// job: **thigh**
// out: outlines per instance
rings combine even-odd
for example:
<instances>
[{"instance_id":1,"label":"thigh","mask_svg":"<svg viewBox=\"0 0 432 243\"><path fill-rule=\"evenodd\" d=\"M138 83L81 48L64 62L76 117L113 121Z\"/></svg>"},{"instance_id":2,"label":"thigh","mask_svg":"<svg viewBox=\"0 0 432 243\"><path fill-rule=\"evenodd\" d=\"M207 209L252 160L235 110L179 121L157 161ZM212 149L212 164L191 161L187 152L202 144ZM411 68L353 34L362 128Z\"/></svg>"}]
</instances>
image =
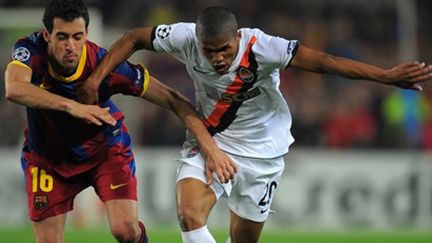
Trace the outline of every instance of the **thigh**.
<instances>
[{"instance_id":1,"label":"thigh","mask_svg":"<svg viewBox=\"0 0 432 243\"><path fill-rule=\"evenodd\" d=\"M128 225L138 225L138 216L137 201L133 200L123 199L118 199L114 200L110 200L105 202L106 210L109 223L111 228L118 228L125 224Z\"/></svg>"},{"instance_id":2,"label":"thigh","mask_svg":"<svg viewBox=\"0 0 432 243\"><path fill-rule=\"evenodd\" d=\"M264 222L268 217L275 192L280 183L284 167L284 162L282 157L274 159L255 159L238 157L234 157L239 167L238 173L235 175L231 194L228 200L228 204L231 210L237 215L242 218L256 222Z\"/></svg>"},{"instance_id":3,"label":"thigh","mask_svg":"<svg viewBox=\"0 0 432 243\"><path fill-rule=\"evenodd\" d=\"M86 182L80 179L65 178L53 172L50 168L40 167L38 165L38 161L44 158L33 156L29 153L25 153L22 158L22 167L24 172L28 206L30 219L33 221L38 221L66 213L73 209L73 200L78 193L87 187Z\"/></svg>"},{"instance_id":4,"label":"thigh","mask_svg":"<svg viewBox=\"0 0 432 243\"><path fill-rule=\"evenodd\" d=\"M179 166L176 187L176 198L177 212L182 229L186 231L205 225L210 212L217 200L217 193L206 182L204 172L199 168L185 163Z\"/></svg>"},{"instance_id":5,"label":"thigh","mask_svg":"<svg viewBox=\"0 0 432 243\"><path fill-rule=\"evenodd\" d=\"M192 208L195 212L206 217L208 216L209 212L215 203L216 201L216 197L214 193L207 184L193 178L186 178L177 182L176 189L176 195L177 207L183 207Z\"/></svg>"},{"instance_id":6,"label":"thigh","mask_svg":"<svg viewBox=\"0 0 432 243\"><path fill-rule=\"evenodd\" d=\"M51 217L38 221L32 221L32 228L36 238L36 242L51 243L60 243L64 242L64 229L66 218L66 214L61 214L56 216Z\"/></svg>"}]
</instances>

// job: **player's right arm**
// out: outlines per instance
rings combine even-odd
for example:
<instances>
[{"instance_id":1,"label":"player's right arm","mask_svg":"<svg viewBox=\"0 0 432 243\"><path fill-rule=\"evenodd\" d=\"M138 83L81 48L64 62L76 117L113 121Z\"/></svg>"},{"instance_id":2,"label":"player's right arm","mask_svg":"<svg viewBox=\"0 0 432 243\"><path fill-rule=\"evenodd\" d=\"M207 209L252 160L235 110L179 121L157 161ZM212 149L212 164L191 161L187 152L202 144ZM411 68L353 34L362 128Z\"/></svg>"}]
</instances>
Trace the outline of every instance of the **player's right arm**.
<instances>
[{"instance_id":1,"label":"player's right arm","mask_svg":"<svg viewBox=\"0 0 432 243\"><path fill-rule=\"evenodd\" d=\"M103 79L107 76L121 63L126 60L135 52L140 49L153 50L152 43L152 28L147 27L128 30L122 37L115 42L99 64L83 85L78 89L77 96L78 101L88 104L95 104L98 100L98 89Z\"/></svg>"},{"instance_id":2,"label":"player's right arm","mask_svg":"<svg viewBox=\"0 0 432 243\"><path fill-rule=\"evenodd\" d=\"M113 125L117 122L115 120L109 113L109 111L98 106L88 105L84 105L72 100L49 92L32 84L31 80L33 72L32 72L31 68L20 62L15 60L8 64L5 73L5 97L11 101L28 107L42 109L48 109L68 112L70 114L75 117L85 120L86 122L98 125L102 125L102 123L107 123Z\"/></svg>"}]
</instances>

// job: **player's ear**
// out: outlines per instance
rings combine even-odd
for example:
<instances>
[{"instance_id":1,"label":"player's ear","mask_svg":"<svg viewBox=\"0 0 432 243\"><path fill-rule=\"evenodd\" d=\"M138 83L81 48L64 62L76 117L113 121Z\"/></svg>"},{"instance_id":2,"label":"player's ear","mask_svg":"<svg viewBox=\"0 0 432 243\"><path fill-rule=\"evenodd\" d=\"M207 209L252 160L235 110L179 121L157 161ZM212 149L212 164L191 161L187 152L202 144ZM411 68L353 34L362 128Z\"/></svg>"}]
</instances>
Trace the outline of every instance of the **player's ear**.
<instances>
[{"instance_id":1,"label":"player's ear","mask_svg":"<svg viewBox=\"0 0 432 243\"><path fill-rule=\"evenodd\" d=\"M239 42L241 38L241 33L242 32L238 31L236 37L236 41Z\"/></svg>"},{"instance_id":2,"label":"player's ear","mask_svg":"<svg viewBox=\"0 0 432 243\"><path fill-rule=\"evenodd\" d=\"M43 37L46 42L50 42L49 41L50 34L46 28L45 27L42 31L42 33Z\"/></svg>"}]
</instances>

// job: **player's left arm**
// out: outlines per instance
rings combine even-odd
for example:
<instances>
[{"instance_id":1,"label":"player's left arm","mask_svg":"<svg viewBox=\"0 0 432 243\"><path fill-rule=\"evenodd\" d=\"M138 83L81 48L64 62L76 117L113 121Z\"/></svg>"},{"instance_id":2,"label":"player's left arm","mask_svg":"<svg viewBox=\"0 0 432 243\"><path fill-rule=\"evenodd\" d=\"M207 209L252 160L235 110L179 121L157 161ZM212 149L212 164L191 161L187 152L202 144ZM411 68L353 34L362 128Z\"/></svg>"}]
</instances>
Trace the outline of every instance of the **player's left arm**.
<instances>
[{"instance_id":1,"label":"player's left arm","mask_svg":"<svg viewBox=\"0 0 432 243\"><path fill-rule=\"evenodd\" d=\"M385 69L369 64L341 57L338 57L300 45L290 64L291 67L297 68L312 72L321 73L326 73L341 76L352 79L362 79L369 80L385 84L397 86L401 88L410 89L421 91L423 87L418 83L428 80L432 78L432 66L417 61L405 63L397 65L390 69Z\"/></svg>"},{"instance_id":2,"label":"player's left arm","mask_svg":"<svg viewBox=\"0 0 432 243\"><path fill-rule=\"evenodd\" d=\"M163 84L154 77L150 76L148 85L146 91L141 97L157 105L173 111L182 122L188 130L189 129L196 139L201 150L206 160L206 172L209 180L208 183L211 184L212 180L212 172L215 172L219 179L223 183L231 179L237 171L237 167L234 161L219 148L209 133L202 120L201 116L197 113L195 109L188 99L176 91Z\"/></svg>"}]
</instances>

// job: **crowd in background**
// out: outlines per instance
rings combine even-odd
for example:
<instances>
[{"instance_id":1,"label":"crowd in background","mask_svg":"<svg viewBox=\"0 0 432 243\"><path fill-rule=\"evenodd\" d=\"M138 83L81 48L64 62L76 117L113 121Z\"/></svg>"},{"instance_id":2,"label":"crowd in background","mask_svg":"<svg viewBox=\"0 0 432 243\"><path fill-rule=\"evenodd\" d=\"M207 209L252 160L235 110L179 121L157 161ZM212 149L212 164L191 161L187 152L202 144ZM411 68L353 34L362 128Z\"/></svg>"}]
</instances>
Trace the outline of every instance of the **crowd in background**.
<instances>
[{"instance_id":1,"label":"crowd in background","mask_svg":"<svg viewBox=\"0 0 432 243\"><path fill-rule=\"evenodd\" d=\"M200 10L209 5L225 5L231 8L237 15L240 27L257 27L269 34L300 40L303 45L324 51L334 55L356 59L382 67L389 68L405 60L399 60L398 38L400 33L395 0L374 1L370 0L311 0L297 1L293 0L239 1L200 1L158 0L145 1L141 0L118 1L108 0L88 0L88 4L101 11L105 28L119 28L125 30L130 28L182 21L194 21ZM432 150L432 82L424 84L424 91L420 93L358 80L349 80L327 75L318 75L290 69L281 71L282 80L281 89L290 107L293 118L292 132L296 140L295 146L335 148L369 148L373 149L394 148ZM184 128L174 115L156 106L143 102L125 100L128 107L126 113L136 144L147 146L165 146L180 145L184 137ZM148 67L151 73L165 83L181 92L193 101L194 95L192 83L181 63L164 54L153 54L149 52L142 55L141 61ZM7 101L1 95L0 100L0 146L14 146L20 142L25 124L24 109ZM424 0L417 0L417 25L418 40L416 54L419 60L432 63L432 31L430 9L432 9L432 1ZM0 0L0 7L43 7L47 1L29 0ZM2 49L0 55L3 68L10 54ZM4 82L0 83L0 91L4 94Z\"/></svg>"}]
</instances>

